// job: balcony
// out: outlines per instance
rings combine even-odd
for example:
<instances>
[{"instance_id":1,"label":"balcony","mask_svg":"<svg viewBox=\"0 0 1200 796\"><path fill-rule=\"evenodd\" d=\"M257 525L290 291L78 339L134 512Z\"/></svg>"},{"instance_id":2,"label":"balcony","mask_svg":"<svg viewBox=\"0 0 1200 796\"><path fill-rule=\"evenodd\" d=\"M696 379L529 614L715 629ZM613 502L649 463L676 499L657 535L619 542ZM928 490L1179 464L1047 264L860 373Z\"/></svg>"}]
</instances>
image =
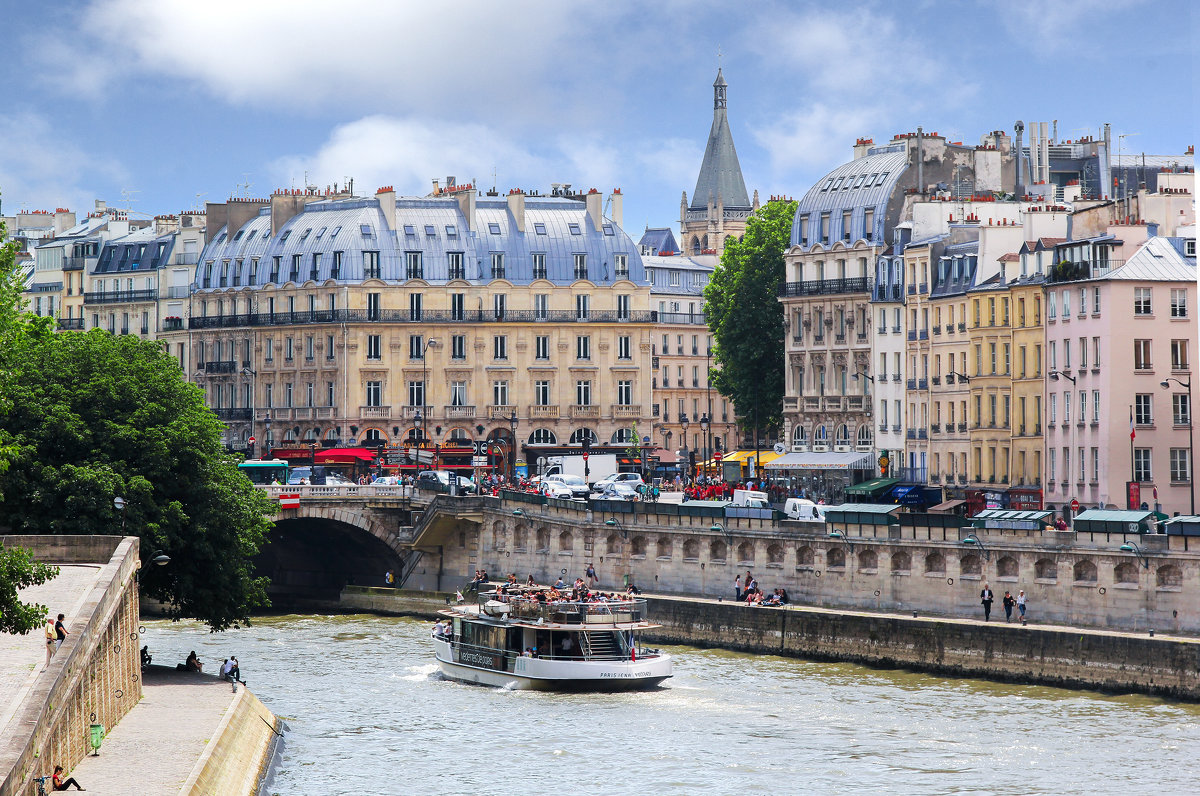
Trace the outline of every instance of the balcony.
<instances>
[{"instance_id":1,"label":"balcony","mask_svg":"<svg viewBox=\"0 0 1200 796\"><path fill-rule=\"evenodd\" d=\"M928 434L926 429L922 428L917 430L917 439L924 440L928 438Z\"/></svg>"},{"instance_id":2,"label":"balcony","mask_svg":"<svg viewBox=\"0 0 1200 796\"><path fill-rule=\"evenodd\" d=\"M907 428L906 431L906 439L911 440L917 439L917 430L913 428Z\"/></svg>"},{"instance_id":3,"label":"balcony","mask_svg":"<svg viewBox=\"0 0 1200 796\"><path fill-rule=\"evenodd\" d=\"M391 416L391 406L360 406L359 416L363 418L382 419L389 419Z\"/></svg>"},{"instance_id":4,"label":"balcony","mask_svg":"<svg viewBox=\"0 0 1200 796\"><path fill-rule=\"evenodd\" d=\"M902 426L899 424L894 424L891 428L892 433L900 433L902 430Z\"/></svg>"},{"instance_id":5,"label":"balcony","mask_svg":"<svg viewBox=\"0 0 1200 796\"><path fill-rule=\"evenodd\" d=\"M443 407L443 415L447 420L456 419L474 419L476 415L476 407L464 405L449 405Z\"/></svg>"},{"instance_id":6,"label":"balcony","mask_svg":"<svg viewBox=\"0 0 1200 796\"><path fill-rule=\"evenodd\" d=\"M598 419L600 416L600 405L590 404L588 405L570 405L570 417L582 419Z\"/></svg>"},{"instance_id":7,"label":"balcony","mask_svg":"<svg viewBox=\"0 0 1200 796\"><path fill-rule=\"evenodd\" d=\"M615 404L611 406L611 414L614 419L640 419L642 416L642 409L641 405L624 404Z\"/></svg>"},{"instance_id":8,"label":"balcony","mask_svg":"<svg viewBox=\"0 0 1200 796\"><path fill-rule=\"evenodd\" d=\"M968 481L968 478L966 474L960 474L957 478L959 484L965 485Z\"/></svg>"},{"instance_id":9,"label":"balcony","mask_svg":"<svg viewBox=\"0 0 1200 796\"><path fill-rule=\"evenodd\" d=\"M928 382L926 378L922 378L918 380L918 389L923 390L928 390Z\"/></svg>"},{"instance_id":10,"label":"balcony","mask_svg":"<svg viewBox=\"0 0 1200 796\"><path fill-rule=\"evenodd\" d=\"M865 277L785 283L780 290L780 297L792 297L822 295L832 295L861 292L867 292L869 288L869 280Z\"/></svg>"},{"instance_id":11,"label":"balcony","mask_svg":"<svg viewBox=\"0 0 1200 796\"><path fill-rule=\"evenodd\" d=\"M918 339L923 340L929 340L929 333L927 329L921 329L918 333Z\"/></svg>"},{"instance_id":12,"label":"balcony","mask_svg":"<svg viewBox=\"0 0 1200 796\"><path fill-rule=\"evenodd\" d=\"M535 405L529 407L531 419L557 419L560 413L558 405Z\"/></svg>"},{"instance_id":13,"label":"balcony","mask_svg":"<svg viewBox=\"0 0 1200 796\"><path fill-rule=\"evenodd\" d=\"M237 363L233 361L212 361L200 363L199 368L209 375L218 374L231 374L236 372L237 368Z\"/></svg>"},{"instance_id":14,"label":"balcony","mask_svg":"<svg viewBox=\"0 0 1200 796\"><path fill-rule=\"evenodd\" d=\"M666 324L678 324L706 326L706 318L704 314L699 312L693 313L684 313L662 312L658 314L658 322Z\"/></svg>"},{"instance_id":15,"label":"balcony","mask_svg":"<svg viewBox=\"0 0 1200 796\"><path fill-rule=\"evenodd\" d=\"M199 261L199 252L187 252L183 253L176 253L171 260L174 265L196 265Z\"/></svg>"},{"instance_id":16,"label":"balcony","mask_svg":"<svg viewBox=\"0 0 1200 796\"><path fill-rule=\"evenodd\" d=\"M932 328L932 334L940 336L942 332L942 325L934 325Z\"/></svg>"},{"instance_id":17,"label":"balcony","mask_svg":"<svg viewBox=\"0 0 1200 796\"><path fill-rule=\"evenodd\" d=\"M957 330L960 332L965 332L966 330L966 324L961 322L957 324Z\"/></svg>"},{"instance_id":18,"label":"balcony","mask_svg":"<svg viewBox=\"0 0 1200 796\"><path fill-rule=\"evenodd\" d=\"M783 406L784 410L797 410L799 401L798 397L792 396L785 396L783 399Z\"/></svg>"},{"instance_id":19,"label":"balcony","mask_svg":"<svg viewBox=\"0 0 1200 796\"><path fill-rule=\"evenodd\" d=\"M894 373L896 374L892 374L892 381L895 383L899 383L903 381L902 376L898 373Z\"/></svg>"},{"instance_id":20,"label":"balcony","mask_svg":"<svg viewBox=\"0 0 1200 796\"><path fill-rule=\"evenodd\" d=\"M844 345L846 342L846 334L837 334L834 338L834 343L837 345Z\"/></svg>"},{"instance_id":21,"label":"balcony","mask_svg":"<svg viewBox=\"0 0 1200 796\"><path fill-rule=\"evenodd\" d=\"M847 411L862 411L864 408L870 410L870 405L866 400L865 396L859 395L853 395L851 396L846 396L845 402Z\"/></svg>"},{"instance_id":22,"label":"balcony","mask_svg":"<svg viewBox=\"0 0 1200 796\"><path fill-rule=\"evenodd\" d=\"M313 407L298 407L293 409L293 420L310 420L313 416Z\"/></svg>"},{"instance_id":23,"label":"balcony","mask_svg":"<svg viewBox=\"0 0 1200 796\"><path fill-rule=\"evenodd\" d=\"M314 415L316 419L333 419L336 415L336 407L316 407L314 410Z\"/></svg>"},{"instance_id":24,"label":"balcony","mask_svg":"<svg viewBox=\"0 0 1200 796\"><path fill-rule=\"evenodd\" d=\"M820 411L820 396L804 396L804 411L809 412Z\"/></svg>"},{"instance_id":25,"label":"balcony","mask_svg":"<svg viewBox=\"0 0 1200 796\"><path fill-rule=\"evenodd\" d=\"M887 329L886 325L877 328L877 335L883 336L887 334Z\"/></svg>"},{"instance_id":26,"label":"balcony","mask_svg":"<svg viewBox=\"0 0 1200 796\"><path fill-rule=\"evenodd\" d=\"M97 256L64 256L62 260L62 271L76 271L85 270L88 265L96 262Z\"/></svg>"},{"instance_id":27,"label":"balcony","mask_svg":"<svg viewBox=\"0 0 1200 796\"><path fill-rule=\"evenodd\" d=\"M516 407L512 405L495 405L488 407L487 415L489 419L498 420L509 420L516 412Z\"/></svg>"},{"instance_id":28,"label":"balcony","mask_svg":"<svg viewBox=\"0 0 1200 796\"><path fill-rule=\"evenodd\" d=\"M196 317L189 319L189 329L238 327L281 326L306 324L363 323L440 324L449 323L525 323L542 322L563 324L570 323L653 323L658 321L658 311L636 311L630 312L591 310L582 318L573 310L541 312L533 310L507 310L500 322L491 310L424 310L418 318L414 318L408 309L339 309L290 312L258 313ZM132 291L152 293L156 291Z\"/></svg>"},{"instance_id":29,"label":"balcony","mask_svg":"<svg viewBox=\"0 0 1200 796\"><path fill-rule=\"evenodd\" d=\"M963 422L957 423L957 431L961 433L967 431L967 423Z\"/></svg>"},{"instance_id":30,"label":"balcony","mask_svg":"<svg viewBox=\"0 0 1200 796\"><path fill-rule=\"evenodd\" d=\"M941 423L934 423L930 425L930 433L941 433Z\"/></svg>"},{"instance_id":31,"label":"balcony","mask_svg":"<svg viewBox=\"0 0 1200 796\"><path fill-rule=\"evenodd\" d=\"M882 433L886 433L888 429L888 425L885 423L881 423L879 426L879 432Z\"/></svg>"},{"instance_id":32,"label":"balcony","mask_svg":"<svg viewBox=\"0 0 1200 796\"><path fill-rule=\"evenodd\" d=\"M892 328L892 333L895 334L900 334L902 328L898 325L894 325Z\"/></svg>"},{"instance_id":33,"label":"balcony","mask_svg":"<svg viewBox=\"0 0 1200 796\"><path fill-rule=\"evenodd\" d=\"M188 297L190 289L189 286L183 285L185 286L169 286L167 289L167 298L184 298Z\"/></svg>"},{"instance_id":34,"label":"balcony","mask_svg":"<svg viewBox=\"0 0 1200 796\"><path fill-rule=\"evenodd\" d=\"M140 302L149 302L157 300L157 290L153 289L143 290L107 291L91 292L85 293L84 300L85 304L135 303Z\"/></svg>"},{"instance_id":35,"label":"balcony","mask_svg":"<svg viewBox=\"0 0 1200 796\"><path fill-rule=\"evenodd\" d=\"M911 378L906 381L906 386L908 390L917 390L917 381L915 378Z\"/></svg>"},{"instance_id":36,"label":"balcony","mask_svg":"<svg viewBox=\"0 0 1200 796\"><path fill-rule=\"evenodd\" d=\"M902 300L903 296L903 287L900 285L876 285L873 291L872 298L874 301L893 302L898 302Z\"/></svg>"},{"instance_id":37,"label":"balcony","mask_svg":"<svg viewBox=\"0 0 1200 796\"><path fill-rule=\"evenodd\" d=\"M82 331L84 328L84 320L81 316L80 318L59 318L57 322L58 328L60 330L75 330Z\"/></svg>"},{"instance_id":38,"label":"balcony","mask_svg":"<svg viewBox=\"0 0 1200 796\"><path fill-rule=\"evenodd\" d=\"M824 398L824 407L826 411L841 411L843 408L843 397L835 396Z\"/></svg>"},{"instance_id":39,"label":"balcony","mask_svg":"<svg viewBox=\"0 0 1200 796\"><path fill-rule=\"evenodd\" d=\"M917 338L917 334L916 330L909 330L907 333L907 341L915 341Z\"/></svg>"},{"instance_id":40,"label":"balcony","mask_svg":"<svg viewBox=\"0 0 1200 796\"><path fill-rule=\"evenodd\" d=\"M818 334L819 335L814 335L813 342L815 344L824 344L825 340L825 336Z\"/></svg>"},{"instance_id":41,"label":"balcony","mask_svg":"<svg viewBox=\"0 0 1200 796\"><path fill-rule=\"evenodd\" d=\"M932 379L932 384L935 386L941 386L941 376L933 376Z\"/></svg>"},{"instance_id":42,"label":"balcony","mask_svg":"<svg viewBox=\"0 0 1200 796\"><path fill-rule=\"evenodd\" d=\"M163 322L163 331L179 331L183 329L183 319L178 317L166 317Z\"/></svg>"},{"instance_id":43,"label":"balcony","mask_svg":"<svg viewBox=\"0 0 1200 796\"><path fill-rule=\"evenodd\" d=\"M226 422L237 421L250 421L252 418L252 410L248 408L221 408L213 410L218 419Z\"/></svg>"}]
</instances>

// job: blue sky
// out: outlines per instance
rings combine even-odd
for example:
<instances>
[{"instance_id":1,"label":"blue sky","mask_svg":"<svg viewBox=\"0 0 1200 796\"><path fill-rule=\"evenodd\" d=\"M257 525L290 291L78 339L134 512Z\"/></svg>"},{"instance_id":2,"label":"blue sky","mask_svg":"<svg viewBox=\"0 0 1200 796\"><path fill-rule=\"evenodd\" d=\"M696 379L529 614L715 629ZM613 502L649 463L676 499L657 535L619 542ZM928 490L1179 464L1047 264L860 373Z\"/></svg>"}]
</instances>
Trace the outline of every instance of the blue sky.
<instances>
[{"instance_id":1,"label":"blue sky","mask_svg":"<svg viewBox=\"0 0 1200 796\"><path fill-rule=\"evenodd\" d=\"M457 3L276 0L26 2L1 0L7 47L0 52L0 186L4 212L62 206L85 212L96 197L123 207L122 190L130 190L134 212L169 213L236 195L264 196L276 188L331 184L352 176L359 194L392 184L400 193L423 193L447 174L496 186L547 189L552 181L625 193L625 226L636 239L643 226L677 225L680 192L693 190L711 118L718 48L728 82L731 125L749 191L800 196L824 173L848 159L855 137L885 139L918 126L970 143L989 130L1058 119L1061 139L1095 133L1109 121L1129 152L1178 153L1194 142L1196 100L1193 3L1182 0L1074 0L831 2L461 2Z\"/></svg>"}]
</instances>

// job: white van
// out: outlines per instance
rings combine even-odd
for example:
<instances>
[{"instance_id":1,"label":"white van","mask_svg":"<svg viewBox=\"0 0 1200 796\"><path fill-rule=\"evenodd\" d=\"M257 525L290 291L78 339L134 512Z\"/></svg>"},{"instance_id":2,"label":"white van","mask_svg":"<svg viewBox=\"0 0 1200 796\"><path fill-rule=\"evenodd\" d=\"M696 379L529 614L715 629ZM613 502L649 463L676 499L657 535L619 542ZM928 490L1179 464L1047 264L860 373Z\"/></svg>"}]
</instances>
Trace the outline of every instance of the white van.
<instances>
[{"instance_id":1,"label":"white van","mask_svg":"<svg viewBox=\"0 0 1200 796\"><path fill-rule=\"evenodd\" d=\"M810 500L799 498L790 498L785 502L784 513L787 518L793 520L816 522L824 522L826 506L817 504Z\"/></svg>"},{"instance_id":2,"label":"white van","mask_svg":"<svg viewBox=\"0 0 1200 796\"><path fill-rule=\"evenodd\" d=\"M737 507L754 508L761 508L765 509L770 508L768 495L765 492L741 489L734 489L733 494L732 505Z\"/></svg>"}]
</instances>

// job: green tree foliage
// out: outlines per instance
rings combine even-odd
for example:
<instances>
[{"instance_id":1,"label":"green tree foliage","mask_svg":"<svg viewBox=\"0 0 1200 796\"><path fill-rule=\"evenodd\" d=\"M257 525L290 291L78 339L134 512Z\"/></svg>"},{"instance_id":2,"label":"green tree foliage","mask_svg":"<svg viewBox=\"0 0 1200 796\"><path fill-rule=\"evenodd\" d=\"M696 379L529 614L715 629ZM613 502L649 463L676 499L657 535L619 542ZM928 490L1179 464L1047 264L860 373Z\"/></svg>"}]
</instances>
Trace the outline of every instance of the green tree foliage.
<instances>
[{"instance_id":1,"label":"green tree foliage","mask_svg":"<svg viewBox=\"0 0 1200 796\"><path fill-rule=\"evenodd\" d=\"M757 407L759 428L765 428L780 423L784 388L784 311L777 297L785 278L783 254L788 244L797 202L772 200L750 218L742 240L728 239L721 260L705 290L705 310L708 324L714 335L714 361L718 366L711 375L713 387L733 401L737 414L749 425Z\"/></svg>"},{"instance_id":2,"label":"green tree foliage","mask_svg":"<svg viewBox=\"0 0 1200 796\"><path fill-rule=\"evenodd\" d=\"M0 633L25 634L41 625L43 618L47 616L47 609L44 605L22 603L18 598L18 590L45 583L58 575L59 568L34 560L31 551L19 547L9 548L0 548Z\"/></svg>"},{"instance_id":3,"label":"green tree foliage","mask_svg":"<svg viewBox=\"0 0 1200 796\"><path fill-rule=\"evenodd\" d=\"M85 333L54 333L46 320L19 314L12 300L0 304L0 424L12 452L7 469L0 473L0 523L14 533L127 534L140 536L143 562L163 550L173 559L169 565L142 567L141 591L167 604L173 617L196 617L218 631L246 618L252 608L267 605L265 578L253 578L250 561L266 538L274 505L243 476L221 445L222 425L204 403L202 390L181 380L179 368L158 343L96 330ZM11 296L12 262L0 274L0 300ZM123 517L112 501L118 495L127 501Z\"/></svg>"}]
</instances>

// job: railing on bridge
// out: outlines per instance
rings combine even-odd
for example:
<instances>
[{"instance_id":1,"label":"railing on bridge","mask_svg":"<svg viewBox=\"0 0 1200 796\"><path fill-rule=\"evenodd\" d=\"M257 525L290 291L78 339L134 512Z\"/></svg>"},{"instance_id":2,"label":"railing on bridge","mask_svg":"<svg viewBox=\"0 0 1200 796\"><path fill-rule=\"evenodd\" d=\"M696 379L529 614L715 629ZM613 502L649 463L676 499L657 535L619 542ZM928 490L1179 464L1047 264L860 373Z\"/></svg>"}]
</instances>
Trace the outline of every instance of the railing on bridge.
<instances>
[{"instance_id":1,"label":"railing on bridge","mask_svg":"<svg viewBox=\"0 0 1200 796\"><path fill-rule=\"evenodd\" d=\"M365 485L258 485L258 488L266 492L268 496L277 499L282 495L299 495L301 499L340 497L386 497L409 498L415 497L419 493L414 487L398 485L386 485L372 484Z\"/></svg>"}]
</instances>

